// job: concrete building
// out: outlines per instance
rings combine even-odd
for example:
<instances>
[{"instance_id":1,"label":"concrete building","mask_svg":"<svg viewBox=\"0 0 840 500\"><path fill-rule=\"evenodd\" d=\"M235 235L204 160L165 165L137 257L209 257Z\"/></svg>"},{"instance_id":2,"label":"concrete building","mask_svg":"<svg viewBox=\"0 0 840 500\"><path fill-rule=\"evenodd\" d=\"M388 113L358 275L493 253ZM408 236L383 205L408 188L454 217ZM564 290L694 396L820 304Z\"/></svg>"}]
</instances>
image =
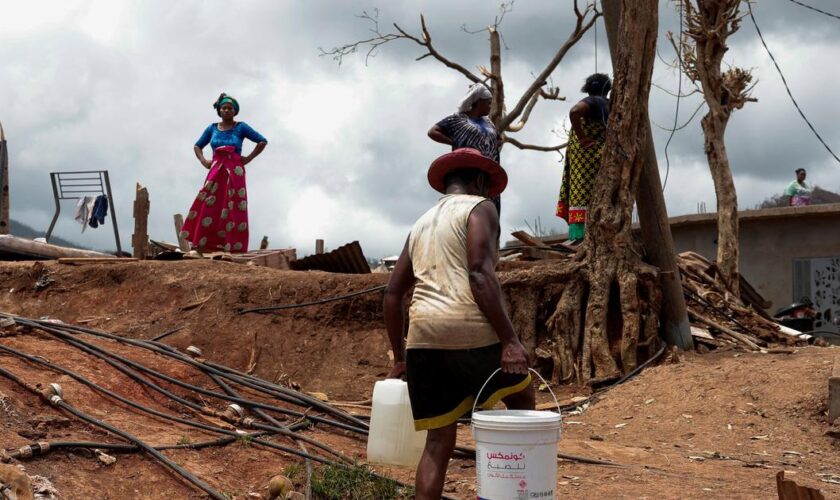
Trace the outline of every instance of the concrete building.
<instances>
[{"instance_id":1,"label":"concrete building","mask_svg":"<svg viewBox=\"0 0 840 500\"><path fill-rule=\"evenodd\" d=\"M814 302L818 311L833 317L840 314L840 203L800 207L785 207L743 211L739 213L740 228L739 241L741 274L767 299L773 303L770 311L807 297ZM717 233L716 212L675 217L670 219L676 252L694 251L711 260L715 260L717 248Z\"/></svg>"}]
</instances>

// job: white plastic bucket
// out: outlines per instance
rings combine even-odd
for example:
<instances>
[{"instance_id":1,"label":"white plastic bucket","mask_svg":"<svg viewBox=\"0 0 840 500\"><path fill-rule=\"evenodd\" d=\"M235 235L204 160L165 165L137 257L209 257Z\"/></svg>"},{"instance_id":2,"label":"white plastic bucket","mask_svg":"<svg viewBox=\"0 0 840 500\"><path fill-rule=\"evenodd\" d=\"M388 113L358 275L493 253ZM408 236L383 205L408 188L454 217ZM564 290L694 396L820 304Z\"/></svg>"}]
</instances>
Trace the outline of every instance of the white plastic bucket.
<instances>
[{"instance_id":1,"label":"white plastic bucket","mask_svg":"<svg viewBox=\"0 0 840 500\"><path fill-rule=\"evenodd\" d=\"M508 500L537 499L550 500L556 498L557 463L557 447L561 432L561 417L559 413L548 411L522 410L474 412L472 418L472 431L476 444L477 495L480 500ZM541 378L537 371L531 370Z\"/></svg>"}]
</instances>

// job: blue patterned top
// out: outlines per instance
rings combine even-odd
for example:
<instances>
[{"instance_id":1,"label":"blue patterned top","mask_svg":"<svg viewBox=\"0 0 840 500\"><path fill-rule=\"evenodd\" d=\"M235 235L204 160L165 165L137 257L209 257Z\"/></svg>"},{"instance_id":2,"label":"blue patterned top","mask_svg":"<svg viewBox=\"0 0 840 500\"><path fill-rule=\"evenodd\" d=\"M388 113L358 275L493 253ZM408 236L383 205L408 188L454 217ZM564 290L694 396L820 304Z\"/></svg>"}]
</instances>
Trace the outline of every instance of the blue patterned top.
<instances>
[{"instance_id":1,"label":"blue patterned top","mask_svg":"<svg viewBox=\"0 0 840 500\"><path fill-rule=\"evenodd\" d=\"M224 146L231 146L235 147L237 154L241 154L243 139L246 138L256 143L268 141L263 136L244 122L237 122L232 129L224 131L219 131L217 123L213 123L208 126L197 141L195 145L202 148L210 144L213 149Z\"/></svg>"},{"instance_id":2,"label":"blue patterned top","mask_svg":"<svg viewBox=\"0 0 840 500\"><path fill-rule=\"evenodd\" d=\"M459 112L449 116L437 123L444 135L448 137L453 143L453 150L466 147L477 149L484 156L498 162L500 161L500 143L498 134L492 122L486 116L476 120L470 118L464 113Z\"/></svg>"}]
</instances>

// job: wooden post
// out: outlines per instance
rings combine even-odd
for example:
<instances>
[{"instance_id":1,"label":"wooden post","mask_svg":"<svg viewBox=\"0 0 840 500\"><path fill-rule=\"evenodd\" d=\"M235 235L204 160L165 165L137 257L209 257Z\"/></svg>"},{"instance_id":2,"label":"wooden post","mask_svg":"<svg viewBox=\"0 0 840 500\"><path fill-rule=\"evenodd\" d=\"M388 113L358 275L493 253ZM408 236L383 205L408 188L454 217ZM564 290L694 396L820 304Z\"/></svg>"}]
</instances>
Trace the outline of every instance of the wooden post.
<instances>
[{"instance_id":1,"label":"wooden post","mask_svg":"<svg viewBox=\"0 0 840 500\"><path fill-rule=\"evenodd\" d=\"M0 234L9 234L10 230L10 213L9 190L9 178L8 155L7 145L2 124L0 124Z\"/></svg>"},{"instance_id":2,"label":"wooden post","mask_svg":"<svg viewBox=\"0 0 840 500\"><path fill-rule=\"evenodd\" d=\"M829 378L829 395L828 399L829 403L828 418L828 423L833 424L834 420L840 418L840 354L834 358L834 364L831 375Z\"/></svg>"},{"instance_id":3,"label":"wooden post","mask_svg":"<svg viewBox=\"0 0 840 500\"><path fill-rule=\"evenodd\" d=\"M176 236L180 250L185 253L189 253L190 249L189 243L186 238L181 235L181 229L183 225L184 221L182 214L174 214L174 222L175 226Z\"/></svg>"},{"instance_id":4,"label":"wooden post","mask_svg":"<svg viewBox=\"0 0 840 500\"><path fill-rule=\"evenodd\" d=\"M149 250L147 226L150 203L147 189L138 183L136 185L136 195L134 203L134 210L133 214L135 221L135 226L134 233L132 237L133 257L139 259L146 259Z\"/></svg>"},{"instance_id":5,"label":"wooden post","mask_svg":"<svg viewBox=\"0 0 840 500\"><path fill-rule=\"evenodd\" d=\"M323 254L324 252L324 240L322 239L316 239L316 248L315 253L318 254Z\"/></svg>"},{"instance_id":6,"label":"wooden post","mask_svg":"<svg viewBox=\"0 0 840 500\"><path fill-rule=\"evenodd\" d=\"M636 197L643 245L650 262L661 270L662 304L660 315L660 336L667 342L685 350L693 349L693 340L691 336L679 270L676 264L674 245L663 195L652 134L648 131L647 150L647 160L640 177L638 190ZM607 35L610 52L614 65L617 52L616 43L622 0L601 0L605 28Z\"/></svg>"}]
</instances>

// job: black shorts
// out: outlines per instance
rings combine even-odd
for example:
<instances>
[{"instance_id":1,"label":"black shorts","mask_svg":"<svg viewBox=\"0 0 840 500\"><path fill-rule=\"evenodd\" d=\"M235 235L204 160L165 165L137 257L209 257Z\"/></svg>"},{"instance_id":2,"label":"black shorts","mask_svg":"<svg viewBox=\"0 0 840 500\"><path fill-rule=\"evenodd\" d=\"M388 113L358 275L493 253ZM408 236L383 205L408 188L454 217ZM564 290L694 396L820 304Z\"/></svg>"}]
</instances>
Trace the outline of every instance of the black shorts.
<instances>
[{"instance_id":1,"label":"black shorts","mask_svg":"<svg viewBox=\"0 0 840 500\"><path fill-rule=\"evenodd\" d=\"M406 356L406 376L414 421L416 430L436 429L452 424L465 415L470 414L478 392L494 371L500 367L501 345L496 344L482 348L459 350L433 349L408 349ZM503 398L526 389L531 382L531 375L500 373L495 374L481 393L478 407L490 409Z\"/></svg>"}]
</instances>

